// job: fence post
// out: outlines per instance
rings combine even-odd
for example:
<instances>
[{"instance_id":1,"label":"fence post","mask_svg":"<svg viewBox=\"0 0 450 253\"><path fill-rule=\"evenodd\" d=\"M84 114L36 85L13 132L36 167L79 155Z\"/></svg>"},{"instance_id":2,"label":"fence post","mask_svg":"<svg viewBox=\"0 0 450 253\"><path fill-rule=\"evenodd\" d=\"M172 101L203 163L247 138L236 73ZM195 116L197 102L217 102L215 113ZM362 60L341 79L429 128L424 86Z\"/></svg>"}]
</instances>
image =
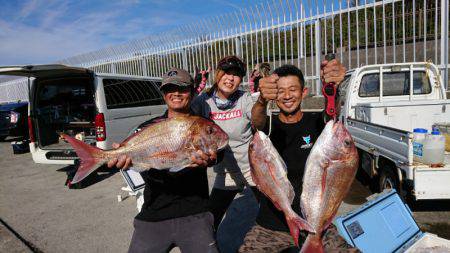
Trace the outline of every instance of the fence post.
<instances>
[{"instance_id":1,"label":"fence post","mask_svg":"<svg viewBox=\"0 0 450 253\"><path fill-rule=\"evenodd\" d=\"M147 63L145 57L141 57L141 62L142 72L143 76L149 76L149 74L147 70Z\"/></svg>"},{"instance_id":2,"label":"fence post","mask_svg":"<svg viewBox=\"0 0 450 253\"><path fill-rule=\"evenodd\" d=\"M236 55L240 57L242 60L243 55L242 53L241 42L241 38L242 37L238 36L235 38L236 50Z\"/></svg>"},{"instance_id":3,"label":"fence post","mask_svg":"<svg viewBox=\"0 0 450 253\"><path fill-rule=\"evenodd\" d=\"M315 48L316 68L316 81L315 94L313 95L322 95L321 92L321 86L320 73L321 53L322 55L321 48L321 38L320 23L320 19L315 20Z\"/></svg>"},{"instance_id":4,"label":"fence post","mask_svg":"<svg viewBox=\"0 0 450 253\"><path fill-rule=\"evenodd\" d=\"M113 62L109 63L111 64L111 70L112 74L116 74L116 64Z\"/></svg>"},{"instance_id":5,"label":"fence post","mask_svg":"<svg viewBox=\"0 0 450 253\"><path fill-rule=\"evenodd\" d=\"M186 48L183 48L181 52L182 54L182 59L183 69L188 71L189 67L188 69L188 61L187 57Z\"/></svg>"},{"instance_id":6,"label":"fence post","mask_svg":"<svg viewBox=\"0 0 450 253\"><path fill-rule=\"evenodd\" d=\"M449 1L447 0L441 0L441 63L443 71L442 76L444 87L448 90L449 88L448 83L449 85L448 68L448 53L449 35L448 30L449 20L449 15L448 11L449 7Z\"/></svg>"}]
</instances>

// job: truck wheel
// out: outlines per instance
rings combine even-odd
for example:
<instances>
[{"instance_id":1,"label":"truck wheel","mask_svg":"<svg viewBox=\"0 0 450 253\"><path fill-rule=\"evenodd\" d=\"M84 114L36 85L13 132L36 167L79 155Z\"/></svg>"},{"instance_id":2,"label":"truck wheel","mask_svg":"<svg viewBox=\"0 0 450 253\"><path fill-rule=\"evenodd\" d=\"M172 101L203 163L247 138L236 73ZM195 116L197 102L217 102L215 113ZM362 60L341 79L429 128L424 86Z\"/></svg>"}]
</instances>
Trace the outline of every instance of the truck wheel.
<instances>
[{"instance_id":1,"label":"truck wheel","mask_svg":"<svg viewBox=\"0 0 450 253\"><path fill-rule=\"evenodd\" d=\"M397 176L391 168L387 168L382 170L379 179L379 188L380 192L381 192L386 189L395 189L398 193L399 191L399 185Z\"/></svg>"}]
</instances>

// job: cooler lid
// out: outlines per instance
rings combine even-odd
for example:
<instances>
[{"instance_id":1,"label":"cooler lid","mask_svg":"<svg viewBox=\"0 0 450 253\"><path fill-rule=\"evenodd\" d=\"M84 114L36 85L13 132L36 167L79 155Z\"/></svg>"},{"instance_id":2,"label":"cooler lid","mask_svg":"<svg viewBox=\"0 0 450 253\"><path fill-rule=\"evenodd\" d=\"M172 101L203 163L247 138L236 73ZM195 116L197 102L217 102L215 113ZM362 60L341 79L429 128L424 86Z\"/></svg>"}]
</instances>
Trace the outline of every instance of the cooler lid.
<instances>
[{"instance_id":1,"label":"cooler lid","mask_svg":"<svg viewBox=\"0 0 450 253\"><path fill-rule=\"evenodd\" d=\"M334 222L340 234L352 245L357 247L363 252L372 252L377 253L390 252L394 252L401 248L405 243L415 236L422 233L414 219L410 210L403 202L395 190L389 190L379 194L373 199L362 205L357 209L345 215L337 217Z\"/></svg>"}]
</instances>

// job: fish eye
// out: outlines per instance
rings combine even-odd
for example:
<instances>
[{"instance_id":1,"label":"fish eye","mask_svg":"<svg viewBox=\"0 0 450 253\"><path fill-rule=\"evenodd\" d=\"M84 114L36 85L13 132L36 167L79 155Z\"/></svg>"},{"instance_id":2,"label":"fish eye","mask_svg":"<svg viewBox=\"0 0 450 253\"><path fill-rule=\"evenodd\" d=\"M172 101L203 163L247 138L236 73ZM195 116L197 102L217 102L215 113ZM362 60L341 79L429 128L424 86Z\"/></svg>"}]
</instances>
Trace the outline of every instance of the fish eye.
<instances>
[{"instance_id":1,"label":"fish eye","mask_svg":"<svg viewBox=\"0 0 450 253\"><path fill-rule=\"evenodd\" d=\"M207 126L206 128L206 132L207 134L211 134L215 131L214 130L212 126Z\"/></svg>"},{"instance_id":2,"label":"fish eye","mask_svg":"<svg viewBox=\"0 0 450 253\"><path fill-rule=\"evenodd\" d=\"M344 141L345 146L347 146L347 147L351 145L351 141L347 139L345 140Z\"/></svg>"}]
</instances>

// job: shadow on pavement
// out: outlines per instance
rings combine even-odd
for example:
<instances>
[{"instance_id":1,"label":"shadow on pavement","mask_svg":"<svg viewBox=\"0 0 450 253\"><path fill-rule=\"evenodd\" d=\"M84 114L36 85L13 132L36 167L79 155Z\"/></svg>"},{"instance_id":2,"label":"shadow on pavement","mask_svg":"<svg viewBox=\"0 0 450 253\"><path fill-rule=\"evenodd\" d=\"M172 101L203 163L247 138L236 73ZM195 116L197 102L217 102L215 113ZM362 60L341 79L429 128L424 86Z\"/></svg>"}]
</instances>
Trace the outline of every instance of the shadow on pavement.
<instances>
[{"instance_id":1,"label":"shadow on pavement","mask_svg":"<svg viewBox=\"0 0 450 253\"><path fill-rule=\"evenodd\" d=\"M432 200L412 201L411 200L407 203L411 210L415 212L420 212L439 211L450 211L450 200Z\"/></svg>"},{"instance_id":2,"label":"shadow on pavement","mask_svg":"<svg viewBox=\"0 0 450 253\"><path fill-rule=\"evenodd\" d=\"M67 178L64 184L70 188L71 189L83 189L90 186L94 184L102 181L112 176L120 170L116 169L110 169L108 168L104 165L92 173L80 182L79 182L75 184L71 184L71 180L72 180L77 170L78 166L79 165L69 165L64 167L57 170L57 171L61 172L65 172L67 174Z\"/></svg>"}]
</instances>

